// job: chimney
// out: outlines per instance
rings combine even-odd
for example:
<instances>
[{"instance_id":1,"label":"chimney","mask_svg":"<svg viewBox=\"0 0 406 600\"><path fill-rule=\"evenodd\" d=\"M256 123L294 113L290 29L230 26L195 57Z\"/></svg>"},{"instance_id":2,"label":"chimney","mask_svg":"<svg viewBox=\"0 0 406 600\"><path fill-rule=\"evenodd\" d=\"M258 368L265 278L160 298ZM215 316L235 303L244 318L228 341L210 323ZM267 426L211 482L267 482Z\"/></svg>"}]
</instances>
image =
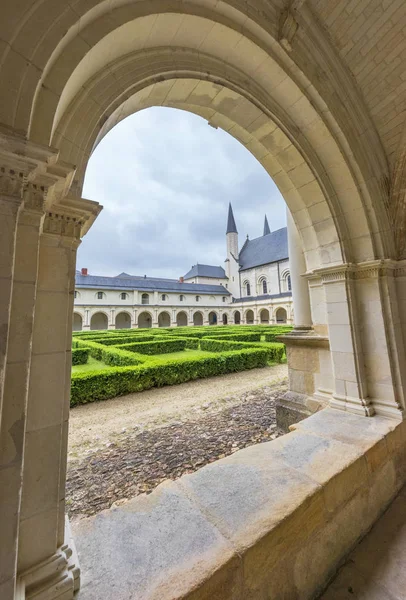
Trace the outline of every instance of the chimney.
<instances>
[{"instance_id":1,"label":"chimney","mask_svg":"<svg viewBox=\"0 0 406 600\"><path fill-rule=\"evenodd\" d=\"M82 268L81 271L81 275L86 276L88 275L88 269L86 268Z\"/></svg>"},{"instance_id":2,"label":"chimney","mask_svg":"<svg viewBox=\"0 0 406 600\"><path fill-rule=\"evenodd\" d=\"M179 280L180 283L184 283L184 277L180 277Z\"/></svg>"}]
</instances>

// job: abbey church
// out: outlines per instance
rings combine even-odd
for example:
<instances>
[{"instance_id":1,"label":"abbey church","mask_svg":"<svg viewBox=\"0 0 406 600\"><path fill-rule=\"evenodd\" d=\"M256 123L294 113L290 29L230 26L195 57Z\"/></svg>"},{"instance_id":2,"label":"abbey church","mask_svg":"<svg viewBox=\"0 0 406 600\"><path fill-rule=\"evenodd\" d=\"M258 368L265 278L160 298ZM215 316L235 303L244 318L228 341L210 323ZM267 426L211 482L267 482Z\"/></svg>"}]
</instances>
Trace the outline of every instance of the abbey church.
<instances>
[{"instance_id":1,"label":"abbey church","mask_svg":"<svg viewBox=\"0 0 406 600\"><path fill-rule=\"evenodd\" d=\"M123 272L113 278L88 274L87 268L76 272L75 300L73 330L186 326L190 325L291 323L293 317L287 234L287 227L271 232L266 215L262 235L251 240L247 237L240 249L237 227L231 203L228 210L226 237L227 256L224 267L197 263L184 275L177 279L155 278L132 275Z\"/></svg>"}]
</instances>

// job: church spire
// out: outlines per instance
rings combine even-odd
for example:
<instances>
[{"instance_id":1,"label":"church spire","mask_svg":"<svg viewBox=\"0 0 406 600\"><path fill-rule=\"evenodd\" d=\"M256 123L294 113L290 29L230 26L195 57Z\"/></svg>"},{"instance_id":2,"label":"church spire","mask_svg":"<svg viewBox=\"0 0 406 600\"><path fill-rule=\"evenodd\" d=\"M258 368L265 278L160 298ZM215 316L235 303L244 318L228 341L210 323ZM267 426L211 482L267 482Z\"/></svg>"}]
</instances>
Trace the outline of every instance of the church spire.
<instances>
[{"instance_id":1,"label":"church spire","mask_svg":"<svg viewBox=\"0 0 406 600\"><path fill-rule=\"evenodd\" d=\"M231 202L229 204L228 216L227 225L227 229L226 234L231 233L238 233L233 213Z\"/></svg>"},{"instance_id":2,"label":"church spire","mask_svg":"<svg viewBox=\"0 0 406 600\"><path fill-rule=\"evenodd\" d=\"M266 214L265 216L264 225L263 236L265 236L271 233L268 222Z\"/></svg>"}]
</instances>

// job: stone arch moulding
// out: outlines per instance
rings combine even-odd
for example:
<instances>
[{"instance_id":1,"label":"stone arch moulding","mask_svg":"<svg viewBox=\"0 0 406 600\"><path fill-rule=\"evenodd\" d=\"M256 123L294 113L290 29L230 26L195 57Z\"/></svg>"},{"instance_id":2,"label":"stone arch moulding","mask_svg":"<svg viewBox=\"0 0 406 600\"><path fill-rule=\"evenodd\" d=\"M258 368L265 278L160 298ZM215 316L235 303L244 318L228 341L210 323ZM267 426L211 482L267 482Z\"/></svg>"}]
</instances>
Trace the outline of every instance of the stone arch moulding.
<instances>
[{"instance_id":1,"label":"stone arch moulding","mask_svg":"<svg viewBox=\"0 0 406 600\"><path fill-rule=\"evenodd\" d=\"M77 31L70 31L44 70L30 121L30 140L50 143L58 150L60 164L75 164L77 168L70 190L72 196L81 194L83 179L88 159L95 145L112 126L128 114L149 106L164 105L196 112L217 127L222 127L242 143L261 163L277 184L291 211L303 245L307 270L321 276L323 285L337 275L323 272L342 265L345 279L351 278L347 266L394 256L393 241L388 234L387 194L376 184L380 177L388 175L383 162L374 154L376 173L368 161L370 140L375 128L366 127L355 140L333 103L327 103L304 70L300 70L276 41L276 32L270 31L267 20L261 30L245 15L243 28L238 21L242 14L236 9L220 15L226 3L218 2L215 14L205 11L195 14L153 12L153 4L147 6L150 13L95 37L82 55L67 52L68 44L76 39ZM353 395L363 397L361 411L365 414L368 394L362 357L365 352L361 334L352 337L348 331L345 347L353 357L358 389ZM362 320L357 313L362 303L354 302L353 283L344 289L344 302L349 310L349 329ZM342 77L344 91L354 109L350 119L354 132L359 130L354 107L363 108L361 96L357 99ZM146 27L146 19L151 15L162 27ZM369 124L367 111L359 110L359 121ZM329 55L337 74L339 70L338 56ZM192 40L191 31L201 32L203 37ZM341 402L347 405L346 394L337 393ZM134 39L141 40L141 47L134 48ZM61 70L60 60L66 60L65 68ZM391 327L386 320L382 325L387 330ZM331 331L335 324L323 323ZM322 40L328 54L328 41ZM338 95L343 93L335 83ZM134 97L138 104L131 106Z\"/></svg>"}]
</instances>

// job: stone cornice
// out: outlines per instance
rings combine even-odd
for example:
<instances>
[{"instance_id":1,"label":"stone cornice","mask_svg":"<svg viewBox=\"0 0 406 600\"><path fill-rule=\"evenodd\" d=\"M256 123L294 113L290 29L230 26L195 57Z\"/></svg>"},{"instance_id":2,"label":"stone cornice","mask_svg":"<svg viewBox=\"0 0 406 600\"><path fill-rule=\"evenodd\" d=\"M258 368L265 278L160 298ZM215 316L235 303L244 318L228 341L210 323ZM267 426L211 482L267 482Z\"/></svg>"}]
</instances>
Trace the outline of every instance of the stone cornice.
<instances>
[{"instance_id":1,"label":"stone cornice","mask_svg":"<svg viewBox=\"0 0 406 600\"><path fill-rule=\"evenodd\" d=\"M381 260L367 261L363 263L349 263L338 265L334 265L317 269L302 275L310 281L318 280L325 284L352 279L354 280L383 277L396 277L406 275L406 260L402 261L396 261L389 259Z\"/></svg>"},{"instance_id":2,"label":"stone cornice","mask_svg":"<svg viewBox=\"0 0 406 600\"><path fill-rule=\"evenodd\" d=\"M54 235L72 238L79 241L87 231L95 219L102 209L102 206L95 202L86 199L65 197L59 203L55 203L47 213L45 219L43 229L44 234Z\"/></svg>"}]
</instances>

